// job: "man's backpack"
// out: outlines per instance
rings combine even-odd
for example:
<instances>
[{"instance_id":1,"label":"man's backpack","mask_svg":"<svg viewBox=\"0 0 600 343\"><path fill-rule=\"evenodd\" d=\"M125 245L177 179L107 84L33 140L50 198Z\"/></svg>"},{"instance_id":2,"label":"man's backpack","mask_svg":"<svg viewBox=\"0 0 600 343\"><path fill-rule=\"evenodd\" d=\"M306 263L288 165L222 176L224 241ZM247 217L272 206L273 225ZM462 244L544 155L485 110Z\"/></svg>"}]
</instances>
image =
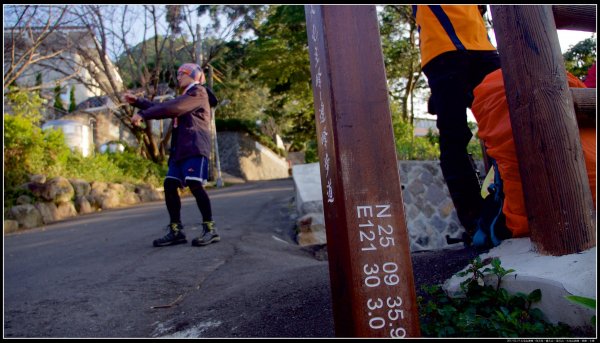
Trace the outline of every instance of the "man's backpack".
<instances>
[{"instance_id":1,"label":"man's backpack","mask_svg":"<svg viewBox=\"0 0 600 343\"><path fill-rule=\"evenodd\" d=\"M482 211L476 227L476 231L472 239L473 246L486 249L498 246L502 240L507 239L512 237L512 232L506 227L506 218L502 210L504 202L503 184L496 161L490 158L492 166L481 189L487 191L487 196L483 199Z\"/></svg>"}]
</instances>

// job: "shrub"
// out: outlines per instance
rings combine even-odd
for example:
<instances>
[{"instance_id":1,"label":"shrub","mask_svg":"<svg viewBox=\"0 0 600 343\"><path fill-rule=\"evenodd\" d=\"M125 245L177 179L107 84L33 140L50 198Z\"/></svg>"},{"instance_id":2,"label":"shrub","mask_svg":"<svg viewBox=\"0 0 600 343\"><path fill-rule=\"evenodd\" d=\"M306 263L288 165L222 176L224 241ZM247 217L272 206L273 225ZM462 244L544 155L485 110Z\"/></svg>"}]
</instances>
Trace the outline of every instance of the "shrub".
<instances>
[{"instance_id":1,"label":"shrub","mask_svg":"<svg viewBox=\"0 0 600 343\"><path fill-rule=\"evenodd\" d=\"M308 142L305 152L305 162L308 163L318 162L319 161L318 150L318 144L316 140L312 140Z\"/></svg>"},{"instance_id":2,"label":"shrub","mask_svg":"<svg viewBox=\"0 0 600 343\"><path fill-rule=\"evenodd\" d=\"M414 137L414 128L409 122L399 119L393 122L395 140L397 155L399 160L439 160L440 153L439 146L439 134L435 133L429 128L427 135L422 137ZM482 152L480 144L475 133L473 138L469 143L467 147L467 152L473 155L474 160L482 160ZM469 126L473 132L477 130L477 124L469 122Z\"/></svg>"},{"instance_id":3,"label":"shrub","mask_svg":"<svg viewBox=\"0 0 600 343\"><path fill-rule=\"evenodd\" d=\"M4 152L4 178L5 186L15 186L27 182L30 174L49 173L56 173L61 171L68 158L70 151L64 140L64 136L61 131L50 130L44 133L28 119L23 117L8 115L4 115L4 141L5 145Z\"/></svg>"},{"instance_id":4,"label":"shrub","mask_svg":"<svg viewBox=\"0 0 600 343\"><path fill-rule=\"evenodd\" d=\"M482 261L478 256L465 271L457 273L458 276L468 276L466 280L460 284L466 296L462 298L450 298L439 285L429 286L424 286L423 290L427 293L428 302L424 302L425 297L418 297L418 302L422 335L426 337L537 337L570 337L574 335L566 324L561 323L554 325L544 321L542 312L538 309L531 308L532 304L541 300L542 295L539 289L534 290L528 294L520 293L510 294L504 289L500 287L502 278L515 270L504 270L498 258L489 259ZM483 277L488 274L493 274L498 278L495 286L483 284Z\"/></svg>"},{"instance_id":5,"label":"shrub","mask_svg":"<svg viewBox=\"0 0 600 343\"><path fill-rule=\"evenodd\" d=\"M427 136L423 137L414 137L414 128L409 122L399 119L394 122L393 124L397 156L399 160L435 160L439 159L439 139L430 130Z\"/></svg>"},{"instance_id":6,"label":"shrub","mask_svg":"<svg viewBox=\"0 0 600 343\"><path fill-rule=\"evenodd\" d=\"M31 174L44 174L49 178L59 176L70 178L78 178L90 181L145 183L160 186L166 173L166 166L153 163L133 151L129 150L123 153L107 154L98 154L88 157L84 157L78 152L72 152L66 144L64 135L61 130L51 130L43 131L36 125L39 120L39 105L41 101L37 93L27 93L15 89L6 96L13 114L4 114L3 120L4 124L4 207L7 208L14 205L17 198L21 195L31 195L28 191L20 187L24 183L28 182Z\"/></svg>"}]
</instances>

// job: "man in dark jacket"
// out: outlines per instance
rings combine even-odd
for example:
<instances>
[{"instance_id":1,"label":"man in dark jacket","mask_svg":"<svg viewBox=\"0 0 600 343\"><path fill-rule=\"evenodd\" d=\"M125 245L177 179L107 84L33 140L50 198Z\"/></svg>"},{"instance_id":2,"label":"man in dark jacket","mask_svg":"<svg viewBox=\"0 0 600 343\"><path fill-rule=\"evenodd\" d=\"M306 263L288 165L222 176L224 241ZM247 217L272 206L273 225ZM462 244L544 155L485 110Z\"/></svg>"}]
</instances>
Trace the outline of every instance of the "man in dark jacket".
<instances>
[{"instance_id":1,"label":"man in dark jacket","mask_svg":"<svg viewBox=\"0 0 600 343\"><path fill-rule=\"evenodd\" d=\"M164 181L165 200L171 223L167 226L168 232L164 237L154 240L153 245L157 247L185 243L187 242L183 229L180 216L181 204L178 188L189 187L194 197L203 218L203 231L201 236L192 240L192 246L203 246L220 240L213 221L210 199L203 185L208 176L208 167L211 148L211 113L207 91L202 85L205 81L205 76L199 65L191 63L185 63L179 69L177 75L178 84L183 93L176 98L159 104L138 97L127 91L123 96L123 100L142 110L132 116L131 121L134 125L140 125L142 120L173 118L173 128L167 176Z\"/></svg>"}]
</instances>

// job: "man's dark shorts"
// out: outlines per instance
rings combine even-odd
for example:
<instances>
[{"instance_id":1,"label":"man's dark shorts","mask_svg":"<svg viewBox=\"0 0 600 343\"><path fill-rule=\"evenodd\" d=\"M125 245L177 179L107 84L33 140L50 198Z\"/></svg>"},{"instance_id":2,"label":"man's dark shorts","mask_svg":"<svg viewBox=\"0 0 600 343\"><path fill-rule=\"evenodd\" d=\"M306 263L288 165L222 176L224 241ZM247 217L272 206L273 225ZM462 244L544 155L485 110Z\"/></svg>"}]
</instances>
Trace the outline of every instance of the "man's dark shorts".
<instances>
[{"instance_id":1,"label":"man's dark shorts","mask_svg":"<svg viewBox=\"0 0 600 343\"><path fill-rule=\"evenodd\" d=\"M166 178L173 178L179 180L181 184L181 187L186 187L186 180L193 180L198 181L204 184L208 178L208 159L203 156L197 156L178 161L169 161L168 171Z\"/></svg>"}]
</instances>

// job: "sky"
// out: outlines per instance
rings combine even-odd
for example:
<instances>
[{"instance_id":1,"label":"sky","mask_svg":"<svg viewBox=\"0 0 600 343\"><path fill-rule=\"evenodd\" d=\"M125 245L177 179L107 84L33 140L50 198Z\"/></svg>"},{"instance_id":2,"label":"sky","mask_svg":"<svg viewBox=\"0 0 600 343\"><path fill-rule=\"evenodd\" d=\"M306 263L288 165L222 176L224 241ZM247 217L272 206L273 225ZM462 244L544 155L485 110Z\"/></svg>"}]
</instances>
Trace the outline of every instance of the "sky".
<instances>
[{"instance_id":1,"label":"sky","mask_svg":"<svg viewBox=\"0 0 600 343\"><path fill-rule=\"evenodd\" d=\"M571 47L584 39L592 37L594 33L581 31L563 30L557 30L558 35L561 48L561 52L564 53Z\"/></svg>"}]
</instances>

